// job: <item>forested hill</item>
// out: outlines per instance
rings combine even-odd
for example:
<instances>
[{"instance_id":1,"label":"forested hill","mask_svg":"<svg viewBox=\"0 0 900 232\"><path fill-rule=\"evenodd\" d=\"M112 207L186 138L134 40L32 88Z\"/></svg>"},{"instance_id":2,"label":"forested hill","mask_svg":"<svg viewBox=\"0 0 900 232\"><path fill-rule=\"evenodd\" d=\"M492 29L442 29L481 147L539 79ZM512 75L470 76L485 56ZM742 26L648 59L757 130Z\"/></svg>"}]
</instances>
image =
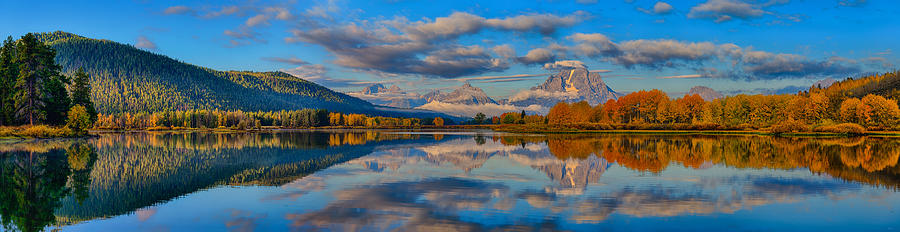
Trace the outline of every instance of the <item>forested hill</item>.
<instances>
[{"instance_id":1,"label":"forested hill","mask_svg":"<svg viewBox=\"0 0 900 232\"><path fill-rule=\"evenodd\" d=\"M137 112L156 112L166 110L211 109L257 111L290 110L308 108L328 109L332 111L359 113L370 113L375 110L373 105L363 100L340 93L314 83L280 72L218 71L186 63L161 55L138 49L132 46L107 40L92 39L65 32L56 31L51 33L41 33L36 36L57 51L56 62L61 65L64 73L71 74L81 67L91 75L92 99L99 113Z\"/></svg>"}]
</instances>

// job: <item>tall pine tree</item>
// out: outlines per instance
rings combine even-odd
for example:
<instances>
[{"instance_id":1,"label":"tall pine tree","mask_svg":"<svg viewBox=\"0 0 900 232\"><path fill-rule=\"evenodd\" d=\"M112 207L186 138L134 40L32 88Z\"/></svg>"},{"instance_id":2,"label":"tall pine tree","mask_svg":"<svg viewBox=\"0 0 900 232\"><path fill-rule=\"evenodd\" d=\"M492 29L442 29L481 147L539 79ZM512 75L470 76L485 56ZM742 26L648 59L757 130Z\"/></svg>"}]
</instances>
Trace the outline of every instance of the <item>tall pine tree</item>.
<instances>
[{"instance_id":1,"label":"tall pine tree","mask_svg":"<svg viewBox=\"0 0 900 232\"><path fill-rule=\"evenodd\" d=\"M97 112L91 100L91 91L90 78L88 74L84 72L84 68L80 68L76 71L71 88L71 97L72 105L81 105L85 107L93 122L97 120Z\"/></svg>"},{"instance_id":2,"label":"tall pine tree","mask_svg":"<svg viewBox=\"0 0 900 232\"><path fill-rule=\"evenodd\" d=\"M55 55L55 51L37 40L34 34L29 33L21 38L17 47L15 63L19 65L19 74L15 86L15 102L16 116L31 125L42 122L46 115L45 109L46 103L45 101L48 96L44 83L59 75L60 66L55 63L54 59Z\"/></svg>"},{"instance_id":3,"label":"tall pine tree","mask_svg":"<svg viewBox=\"0 0 900 232\"><path fill-rule=\"evenodd\" d=\"M16 57L16 43L10 35L3 43L2 47L0 47L0 125L9 125L13 124L15 104L13 96L13 87L16 81L18 74L18 65L14 62Z\"/></svg>"}]
</instances>

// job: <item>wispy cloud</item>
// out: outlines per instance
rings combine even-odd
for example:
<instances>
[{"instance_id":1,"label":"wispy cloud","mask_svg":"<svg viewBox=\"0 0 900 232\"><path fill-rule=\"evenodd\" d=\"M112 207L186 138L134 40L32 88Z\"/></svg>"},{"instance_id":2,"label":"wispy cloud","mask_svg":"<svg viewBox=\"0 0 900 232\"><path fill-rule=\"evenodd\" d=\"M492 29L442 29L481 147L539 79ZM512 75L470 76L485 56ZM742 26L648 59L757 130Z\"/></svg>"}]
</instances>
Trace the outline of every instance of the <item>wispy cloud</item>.
<instances>
[{"instance_id":1,"label":"wispy cloud","mask_svg":"<svg viewBox=\"0 0 900 232\"><path fill-rule=\"evenodd\" d=\"M687 75L680 75L668 76L658 77L655 79L685 79L700 78L704 76L700 74L689 74Z\"/></svg>"},{"instance_id":2,"label":"wispy cloud","mask_svg":"<svg viewBox=\"0 0 900 232\"><path fill-rule=\"evenodd\" d=\"M262 57L261 59L265 61L275 62L289 64L296 65L300 66L310 64L310 63L301 59L294 57L285 58L279 57Z\"/></svg>"}]
</instances>

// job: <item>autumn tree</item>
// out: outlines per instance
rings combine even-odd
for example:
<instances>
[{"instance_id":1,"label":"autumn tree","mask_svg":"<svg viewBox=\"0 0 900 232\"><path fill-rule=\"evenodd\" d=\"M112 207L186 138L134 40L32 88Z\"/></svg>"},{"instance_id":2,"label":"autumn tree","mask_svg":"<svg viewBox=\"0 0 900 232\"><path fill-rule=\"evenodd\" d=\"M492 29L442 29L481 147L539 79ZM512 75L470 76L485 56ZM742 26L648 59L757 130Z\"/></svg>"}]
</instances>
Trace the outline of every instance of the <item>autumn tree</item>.
<instances>
[{"instance_id":1,"label":"autumn tree","mask_svg":"<svg viewBox=\"0 0 900 232\"><path fill-rule=\"evenodd\" d=\"M444 121L441 117L437 117L433 120L433 124L436 126L442 126L444 125Z\"/></svg>"},{"instance_id":2,"label":"autumn tree","mask_svg":"<svg viewBox=\"0 0 900 232\"><path fill-rule=\"evenodd\" d=\"M573 118L573 113L571 108L569 104L565 102L559 102L551 108L547 115L549 124L569 124L574 123Z\"/></svg>"}]
</instances>

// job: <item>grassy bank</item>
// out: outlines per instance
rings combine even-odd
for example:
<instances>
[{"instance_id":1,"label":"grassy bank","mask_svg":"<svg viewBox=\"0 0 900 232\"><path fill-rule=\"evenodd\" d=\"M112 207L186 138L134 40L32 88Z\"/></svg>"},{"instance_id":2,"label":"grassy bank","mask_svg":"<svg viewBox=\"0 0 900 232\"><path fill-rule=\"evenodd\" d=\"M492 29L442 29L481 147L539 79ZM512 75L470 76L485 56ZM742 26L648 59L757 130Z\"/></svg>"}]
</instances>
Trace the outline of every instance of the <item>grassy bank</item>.
<instances>
[{"instance_id":1,"label":"grassy bank","mask_svg":"<svg viewBox=\"0 0 900 232\"><path fill-rule=\"evenodd\" d=\"M16 127L6 126L0 127L0 139L9 140L31 139L42 138L70 138L87 136L83 133L77 133L70 129L65 127L50 126L44 125L38 125L30 126L24 125L26 126L14 126Z\"/></svg>"},{"instance_id":2,"label":"grassy bank","mask_svg":"<svg viewBox=\"0 0 900 232\"><path fill-rule=\"evenodd\" d=\"M586 124L574 125L525 124L505 124L503 125L496 125L491 128L496 131L515 133L556 134L572 133L574 134L581 133L586 134L590 133L599 134L651 134L674 135L756 135L779 136L808 137L837 137L866 135L873 136L900 136L900 131L856 131L852 132L840 131L818 130L811 129L794 131L776 132L769 128L756 129L748 128L703 128L673 129L662 126L644 126L602 125L590 125Z\"/></svg>"}]
</instances>

